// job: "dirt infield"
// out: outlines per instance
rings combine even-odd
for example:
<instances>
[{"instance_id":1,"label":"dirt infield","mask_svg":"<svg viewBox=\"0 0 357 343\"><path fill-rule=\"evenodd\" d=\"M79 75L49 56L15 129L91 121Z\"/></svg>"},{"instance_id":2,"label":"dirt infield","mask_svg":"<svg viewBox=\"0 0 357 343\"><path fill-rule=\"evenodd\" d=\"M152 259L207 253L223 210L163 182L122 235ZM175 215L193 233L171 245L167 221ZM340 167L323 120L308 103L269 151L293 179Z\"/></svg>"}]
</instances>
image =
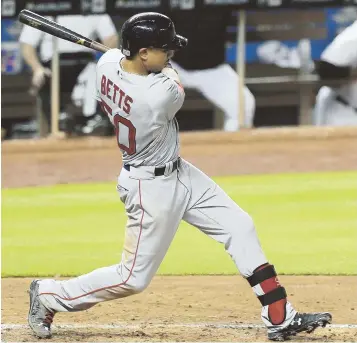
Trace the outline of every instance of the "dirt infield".
<instances>
[{"instance_id":1,"label":"dirt infield","mask_svg":"<svg viewBox=\"0 0 357 343\"><path fill-rule=\"evenodd\" d=\"M259 303L245 280L238 276L209 276L163 277L157 276L146 291L138 295L111 302L103 303L86 312L58 314L55 318L56 325L70 325L66 327L55 328L51 341L78 342L99 341L103 342L126 341L178 341L182 342L235 341L266 341L266 331L262 328L256 328L252 325L261 324ZM357 301L355 295L355 288L357 277L319 276L282 276L281 280L288 291L289 299L302 311L332 311L334 324L356 323ZM3 279L2 283L2 323L26 324L28 305L28 298L26 291L31 279ZM357 335L357 328L342 328L319 329L313 334L300 336L296 341L322 341L326 342L343 341L354 341ZM28 328L22 327L3 331L3 339L7 341L25 342L34 340ZM218 327L223 323L236 324L237 328ZM202 326L204 322L212 325ZM247 324L252 324L248 329Z\"/></svg>"},{"instance_id":2,"label":"dirt infield","mask_svg":"<svg viewBox=\"0 0 357 343\"><path fill-rule=\"evenodd\" d=\"M260 129L238 133L211 132L197 133L181 133L181 139L182 147L181 156L200 168L211 176L257 173L296 172L334 170L357 170L357 127L343 128L304 128ZM90 139L56 140L7 141L2 144L2 187L15 187L45 185L60 183L108 181L115 181L121 167L121 156L114 139L92 138Z\"/></svg>"},{"instance_id":3,"label":"dirt infield","mask_svg":"<svg viewBox=\"0 0 357 343\"><path fill-rule=\"evenodd\" d=\"M204 276L162 277L158 276L144 293L131 297L98 305L87 312L58 314L55 319L56 326L52 342L85 342L174 341L178 342L239 341L266 341L266 332L261 326L259 304L245 280L238 276ZM295 172L337 170L357 170L357 128L342 128L262 129L237 133L210 132L204 133L185 133L181 135L182 147L182 157L193 163L212 176L257 173ZM4 142L2 148L2 186L8 188L78 182L114 181L121 168L121 158L114 139L91 139L20 141ZM282 276L281 281L287 289L290 299L300 311L331 311L334 318L333 323L341 325L318 330L314 334L297 337L295 341L318 341L331 342L356 340L357 327L347 327L342 324L355 324L357 315L357 300L355 294L357 276ZM25 325L28 307L28 298L26 291L31 279L2 279L2 325L2 341L27 342L36 340ZM225 327L221 324L230 324L234 326Z\"/></svg>"}]
</instances>

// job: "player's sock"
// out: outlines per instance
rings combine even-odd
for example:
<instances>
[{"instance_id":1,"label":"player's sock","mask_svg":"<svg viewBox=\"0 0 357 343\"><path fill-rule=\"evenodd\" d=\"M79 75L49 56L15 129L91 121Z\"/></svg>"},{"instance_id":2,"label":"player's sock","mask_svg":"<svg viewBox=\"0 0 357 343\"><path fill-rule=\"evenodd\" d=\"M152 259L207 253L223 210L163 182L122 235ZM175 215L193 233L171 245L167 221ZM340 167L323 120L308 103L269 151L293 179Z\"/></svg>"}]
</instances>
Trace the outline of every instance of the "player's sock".
<instances>
[{"instance_id":1,"label":"player's sock","mask_svg":"<svg viewBox=\"0 0 357 343\"><path fill-rule=\"evenodd\" d=\"M268 320L273 325L282 325L286 319L287 305L287 295L285 289L281 285L279 281L273 265L267 263L260 266L254 270L253 274L249 277L247 279L261 303L263 307L262 314L263 319ZM289 304L289 309L293 307Z\"/></svg>"}]
</instances>

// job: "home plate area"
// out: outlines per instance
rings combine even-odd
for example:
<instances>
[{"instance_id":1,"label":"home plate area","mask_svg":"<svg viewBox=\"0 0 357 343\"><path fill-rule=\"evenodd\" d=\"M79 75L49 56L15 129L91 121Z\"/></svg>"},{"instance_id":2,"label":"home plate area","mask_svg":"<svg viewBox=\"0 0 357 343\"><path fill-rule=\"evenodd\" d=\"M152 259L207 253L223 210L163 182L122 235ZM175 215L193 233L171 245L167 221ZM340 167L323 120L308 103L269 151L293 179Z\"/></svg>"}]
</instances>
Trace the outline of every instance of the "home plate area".
<instances>
[{"instance_id":1,"label":"home plate area","mask_svg":"<svg viewBox=\"0 0 357 343\"><path fill-rule=\"evenodd\" d=\"M255 342L267 341L266 330L261 323L259 303L243 278L237 276L157 276L146 291L135 296L115 301L100 304L87 311L72 313L56 313L53 328L53 335L49 342ZM354 326L357 306L353 286L357 281L357 276L281 276L281 281L287 289L290 301L302 312L329 311L333 316L332 324L323 329L319 328L312 334L300 334L294 337L293 341L331 342L354 341L357 336L357 325ZM2 342L37 342L27 325L27 316L29 300L26 291L31 280L27 278L3 278L2 283Z\"/></svg>"}]
</instances>

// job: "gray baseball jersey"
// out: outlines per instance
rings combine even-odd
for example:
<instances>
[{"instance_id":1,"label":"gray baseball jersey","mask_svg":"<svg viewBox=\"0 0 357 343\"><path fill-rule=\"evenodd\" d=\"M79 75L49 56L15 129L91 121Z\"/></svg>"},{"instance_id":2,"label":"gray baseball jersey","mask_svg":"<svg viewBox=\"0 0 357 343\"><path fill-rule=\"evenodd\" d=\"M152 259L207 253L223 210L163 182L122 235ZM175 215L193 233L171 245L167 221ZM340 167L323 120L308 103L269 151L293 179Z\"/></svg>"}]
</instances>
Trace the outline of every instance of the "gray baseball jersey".
<instances>
[{"instance_id":1,"label":"gray baseball jersey","mask_svg":"<svg viewBox=\"0 0 357 343\"><path fill-rule=\"evenodd\" d=\"M178 83L161 73L142 76L127 73L120 68L120 61L122 56L119 50L112 50L103 55L97 65L97 77L98 99L115 127L119 146L123 154L124 163L130 165L123 167L118 178L118 191L128 217L125 234L124 246L121 263L98 269L88 274L69 280L62 281L52 280L42 280L39 285L40 299L47 308L56 311L77 311L87 309L100 302L124 297L140 292L147 287L160 265L173 239L181 221L184 220L217 241L222 243L243 276L249 277L257 267L268 262L261 248L251 217L244 211L210 178L190 163L179 157L178 125L174 117L184 101L184 91ZM296 312L288 302L285 321L276 327L286 326L293 318ZM263 306L262 318L265 323L271 326L268 314L268 306ZM255 292L259 295L265 294L258 284ZM164 172L157 173L159 166L164 166Z\"/></svg>"},{"instance_id":2,"label":"gray baseball jersey","mask_svg":"<svg viewBox=\"0 0 357 343\"><path fill-rule=\"evenodd\" d=\"M149 166L156 166L163 165L178 158L179 146L178 126L175 115L182 105L185 95L183 88L174 81L162 73L145 76L128 73L122 70L120 62L124 56L119 49L112 49L101 57L97 65L97 96L103 109L110 119L115 128L119 147L122 151L124 163L134 166L144 165Z\"/></svg>"}]
</instances>

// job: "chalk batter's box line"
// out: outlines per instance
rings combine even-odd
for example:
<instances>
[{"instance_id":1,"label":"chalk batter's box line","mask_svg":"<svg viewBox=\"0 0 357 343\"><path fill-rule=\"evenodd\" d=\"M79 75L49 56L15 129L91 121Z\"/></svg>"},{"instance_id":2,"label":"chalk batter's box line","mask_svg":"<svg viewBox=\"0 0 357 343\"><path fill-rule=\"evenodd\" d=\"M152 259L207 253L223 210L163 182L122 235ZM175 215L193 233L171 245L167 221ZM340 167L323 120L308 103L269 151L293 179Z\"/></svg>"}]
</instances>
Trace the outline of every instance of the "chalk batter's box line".
<instances>
[{"instance_id":1,"label":"chalk batter's box line","mask_svg":"<svg viewBox=\"0 0 357 343\"><path fill-rule=\"evenodd\" d=\"M264 324L238 324L216 323L180 323L176 324L154 323L141 323L133 325L134 324L126 324L121 324L60 324L51 326L54 328L79 329L86 329L90 328L97 329L132 329L155 328L222 328L240 329L259 328L265 328ZM357 324L329 324L325 327L336 329L357 329ZM1 324L1 329L6 330L21 329L28 328L28 325L22 324Z\"/></svg>"}]
</instances>

